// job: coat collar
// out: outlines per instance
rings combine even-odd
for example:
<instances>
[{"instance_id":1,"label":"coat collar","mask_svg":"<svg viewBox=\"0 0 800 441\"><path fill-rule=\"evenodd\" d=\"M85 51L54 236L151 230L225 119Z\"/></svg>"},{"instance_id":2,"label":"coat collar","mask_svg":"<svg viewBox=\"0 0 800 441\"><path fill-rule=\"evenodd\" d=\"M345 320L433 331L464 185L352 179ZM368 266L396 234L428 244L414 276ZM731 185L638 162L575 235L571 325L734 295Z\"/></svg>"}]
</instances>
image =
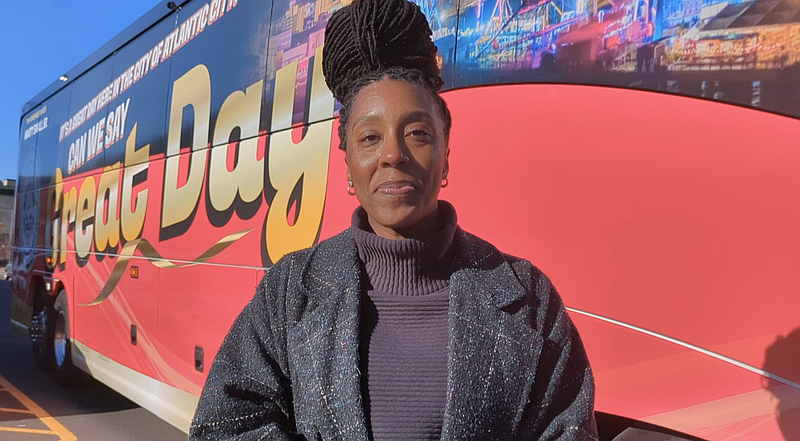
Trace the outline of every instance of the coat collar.
<instances>
[{"instance_id":1,"label":"coat collar","mask_svg":"<svg viewBox=\"0 0 800 441\"><path fill-rule=\"evenodd\" d=\"M528 292L506 257L495 247L489 243L477 237L458 228L454 242L454 249L457 271L453 274L459 277L463 277L473 285L485 294L489 301L498 308L502 309L523 298ZM491 289L484 289L485 282L491 280Z\"/></svg>"},{"instance_id":2,"label":"coat collar","mask_svg":"<svg viewBox=\"0 0 800 441\"><path fill-rule=\"evenodd\" d=\"M542 338L531 330L531 312L518 304L529 292L512 264L494 246L458 228L453 245L457 267L451 278L450 299L448 318L450 333L448 360L448 389L442 439L464 439L487 428L501 437L504 431L513 430L518 421L535 373L536 361L542 346ZM306 331L307 354L312 358L316 371L319 409L330 414L330 421L335 428L326 438L353 440L368 439L361 394L361 377L359 369L359 328L362 266L350 230L346 231L316 246L302 265L301 288L308 303L300 324Z\"/></svg>"}]
</instances>

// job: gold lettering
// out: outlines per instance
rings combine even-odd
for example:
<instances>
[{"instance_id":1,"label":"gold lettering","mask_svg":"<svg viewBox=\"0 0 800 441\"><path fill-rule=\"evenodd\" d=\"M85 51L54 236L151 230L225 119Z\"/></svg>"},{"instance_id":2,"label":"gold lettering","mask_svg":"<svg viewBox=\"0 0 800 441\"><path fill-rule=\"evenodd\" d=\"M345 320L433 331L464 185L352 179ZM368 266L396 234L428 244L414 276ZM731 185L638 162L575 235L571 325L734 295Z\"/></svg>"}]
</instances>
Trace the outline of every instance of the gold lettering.
<instances>
[{"instance_id":1,"label":"gold lettering","mask_svg":"<svg viewBox=\"0 0 800 441\"><path fill-rule=\"evenodd\" d=\"M277 71L275 79L275 91L273 99L273 110L271 124L271 129L273 133L291 128L294 103L295 91L298 63L294 61Z\"/></svg>"},{"instance_id":2,"label":"gold lettering","mask_svg":"<svg viewBox=\"0 0 800 441\"><path fill-rule=\"evenodd\" d=\"M96 188L96 183L94 177L88 176L82 183L79 194L77 208L77 217L75 231L75 248L79 258L87 258L91 252L91 248L94 228L93 224L85 225L93 219L95 210Z\"/></svg>"},{"instance_id":3,"label":"gold lettering","mask_svg":"<svg viewBox=\"0 0 800 441\"><path fill-rule=\"evenodd\" d=\"M144 188L135 197L135 209L132 204L134 180L137 175L146 172L149 166L150 143L137 150L135 146L138 122L133 127L126 142L125 157L125 166L123 174L121 222L122 235L127 242L137 239L143 231L149 190Z\"/></svg>"},{"instance_id":4,"label":"gold lettering","mask_svg":"<svg viewBox=\"0 0 800 441\"><path fill-rule=\"evenodd\" d=\"M101 176L98 186L98 192L97 201L95 209L95 250L100 253L105 252L109 247L114 248L119 244L119 184L121 163L118 162L110 166L105 167Z\"/></svg>"},{"instance_id":5,"label":"gold lettering","mask_svg":"<svg viewBox=\"0 0 800 441\"><path fill-rule=\"evenodd\" d=\"M229 95L220 109L214 132L214 147L211 152L208 190L211 203L214 209L221 212L231 207L238 192L243 202L250 203L259 197L263 189L264 160L257 158L259 126L263 80L248 87L245 93L236 91ZM236 126L240 128L240 139L236 164L232 170L227 169L227 152L233 146L228 144L230 134Z\"/></svg>"},{"instance_id":6,"label":"gold lettering","mask_svg":"<svg viewBox=\"0 0 800 441\"><path fill-rule=\"evenodd\" d=\"M59 239L60 221L61 205L63 193L63 174L60 168L56 168L53 180L53 185L48 189L46 223L46 238L47 242L45 245L47 255L45 261L48 268L53 269L56 265L59 258Z\"/></svg>"},{"instance_id":7,"label":"gold lettering","mask_svg":"<svg viewBox=\"0 0 800 441\"><path fill-rule=\"evenodd\" d=\"M210 116L211 83L208 69L203 65L198 65L174 82L170 115L165 168L161 227L164 228L181 223L190 217L197 206L202 188L207 157L208 127ZM183 109L190 104L194 108L194 133L187 181L183 186L179 186L180 148L181 131L183 123Z\"/></svg>"},{"instance_id":8,"label":"gold lettering","mask_svg":"<svg viewBox=\"0 0 800 441\"><path fill-rule=\"evenodd\" d=\"M295 250L311 246L317 237L321 223L325 200L333 119L309 125L304 138L297 144L293 143L291 129L278 132L270 136L269 157L269 179L276 192L267 216L265 244L270 260L275 263L284 255ZM316 51L311 90L311 108L308 113L319 119L333 117L334 103L332 95L324 85L321 64L322 46ZM297 65L293 63L276 73L276 97L273 102L273 124L291 122L292 106L286 104L294 101L294 82L284 85L286 75L296 74ZM291 194L302 177L302 207L295 223L290 225L286 215L291 201Z\"/></svg>"},{"instance_id":9,"label":"gold lettering","mask_svg":"<svg viewBox=\"0 0 800 441\"><path fill-rule=\"evenodd\" d=\"M77 200L77 192L75 186L63 195L63 203L61 211L61 222L59 263L63 264L66 263L67 257L67 242L69 229L69 225L74 223L76 218Z\"/></svg>"}]
</instances>

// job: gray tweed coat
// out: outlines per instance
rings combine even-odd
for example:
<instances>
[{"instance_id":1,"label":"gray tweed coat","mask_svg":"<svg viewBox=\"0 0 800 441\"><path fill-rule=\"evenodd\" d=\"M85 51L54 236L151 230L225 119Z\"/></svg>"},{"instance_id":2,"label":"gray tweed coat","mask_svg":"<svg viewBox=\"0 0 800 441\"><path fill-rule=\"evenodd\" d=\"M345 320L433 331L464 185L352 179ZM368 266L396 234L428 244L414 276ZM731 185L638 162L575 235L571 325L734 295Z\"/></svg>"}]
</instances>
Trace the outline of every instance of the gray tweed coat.
<instances>
[{"instance_id":1,"label":"gray tweed coat","mask_svg":"<svg viewBox=\"0 0 800 441\"><path fill-rule=\"evenodd\" d=\"M190 439L292 440L370 440L362 407L358 336L362 270L350 229L311 248L287 255L266 274L254 297L234 323L211 368L190 431ZM451 277L448 321L450 329L447 396L441 440L490 440L528 439L591 440L598 438L593 415L594 380L580 338L550 281L529 262L505 255L484 241L457 228L453 245L457 269Z\"/></svg>"}]
</instances>

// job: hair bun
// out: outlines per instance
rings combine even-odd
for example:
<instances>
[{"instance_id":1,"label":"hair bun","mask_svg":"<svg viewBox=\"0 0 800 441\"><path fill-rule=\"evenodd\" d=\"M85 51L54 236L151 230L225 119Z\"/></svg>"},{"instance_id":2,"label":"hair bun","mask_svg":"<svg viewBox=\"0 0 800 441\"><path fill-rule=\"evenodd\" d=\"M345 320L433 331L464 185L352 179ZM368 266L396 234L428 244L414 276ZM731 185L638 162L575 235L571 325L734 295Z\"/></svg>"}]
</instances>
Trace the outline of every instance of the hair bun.
<instances>
[{"instance_id":1,"label":"hair bun","mask_svg":"<svg viewBox=\"0 0 800 441\"><path fill-rule=\"evenodd\" d=\"M437 49L431 38L432 33L426 18L417 5L406 0L355 0L352 4L335 12L330 19L326 27L322 66L327 85L337 100L344 104L354 83L362 76L396 67L417 70L431 79L438 91L443 85L436 60Z\"/></svg>"}]
</instances>

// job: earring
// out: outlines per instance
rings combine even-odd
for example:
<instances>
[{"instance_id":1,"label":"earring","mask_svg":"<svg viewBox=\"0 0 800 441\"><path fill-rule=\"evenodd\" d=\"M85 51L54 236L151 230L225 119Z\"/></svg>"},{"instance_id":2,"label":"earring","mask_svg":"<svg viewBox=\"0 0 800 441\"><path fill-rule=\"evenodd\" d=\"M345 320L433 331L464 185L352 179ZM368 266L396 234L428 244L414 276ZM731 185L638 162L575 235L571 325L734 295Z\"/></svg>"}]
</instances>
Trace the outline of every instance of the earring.
<instances>
[{"instance_id":1,"label":"earring","mask_svg":"<svg viewBox=\"0 0 800 441\"><path fill-rule=\"evenodd\" d=\"M446 188L449 184L449 179L447 176L447 172L445 172L444 174L443 172L443 177L441 185L441 188Z\"/></svg>"},{"instance_id":2,"label":"earring","mask_svg":"<svg viewBox=\"0 0 800 441\"><path fill-rule=\"evenodd\" d=\"M353 186L353 182L350 180L348 180L347 194L351 196L355 196L356 194L355 190Z\"/></svg>"}]
</instances>

